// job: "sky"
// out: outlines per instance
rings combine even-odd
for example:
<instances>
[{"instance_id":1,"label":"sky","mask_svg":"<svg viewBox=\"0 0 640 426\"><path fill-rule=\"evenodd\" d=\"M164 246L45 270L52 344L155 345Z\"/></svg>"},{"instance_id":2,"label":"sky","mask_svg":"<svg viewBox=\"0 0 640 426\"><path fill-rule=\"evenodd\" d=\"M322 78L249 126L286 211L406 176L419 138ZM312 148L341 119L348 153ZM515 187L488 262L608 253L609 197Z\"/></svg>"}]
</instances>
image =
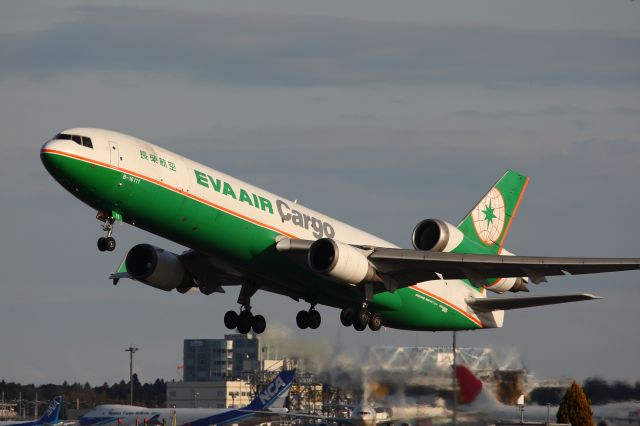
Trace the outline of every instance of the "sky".
<instances>
[{"instance_id":1,"label":"sky","mask_svg":"<svg viewBox=\"0 0 640 426\"><path fill-rule=\"evenodd\" d=\"M131 281L113 287L107 278L132 245L145 241L180 253L184 248L127 225L116 225L117 251L98 253L95 240L103 234L93 212L52 180L39 161L39 148L61 129L83 126L112 129L142 138L409 248L413 226L428 217L456 223L509 167L532 177L505 246L521 255L640 257L637 217L640 201L640 3L626 0L580 0L520 2L496 0L426 1L331 0L320 2L290 0L226 2L208 1L1 1L0 5L0 272L0 379L25 383L113 382L128 378L128 346L136 345L135 370L143 381L176 378L184 338L222 338L224 311L236 309L237 289L214 295L165 293ZM526 367L539 378L570 377L580 380L595 375L611 380L640 380L637 361L640 350L640 273L626 273L554 278L532 289L533 295L593 292L603 300L507 312L503 329L458 333L458 345L517 348ZM451 343L451 333L384 331L376 333L341 329L336 308L319 307L324 321L318 330L297 330L294 315L308 305L260 291L252 300L254 312L266 315L269 327L286 330L293 337L326 344L356 358L370 345L441 346Z\"/></svg>"}]
</instances>

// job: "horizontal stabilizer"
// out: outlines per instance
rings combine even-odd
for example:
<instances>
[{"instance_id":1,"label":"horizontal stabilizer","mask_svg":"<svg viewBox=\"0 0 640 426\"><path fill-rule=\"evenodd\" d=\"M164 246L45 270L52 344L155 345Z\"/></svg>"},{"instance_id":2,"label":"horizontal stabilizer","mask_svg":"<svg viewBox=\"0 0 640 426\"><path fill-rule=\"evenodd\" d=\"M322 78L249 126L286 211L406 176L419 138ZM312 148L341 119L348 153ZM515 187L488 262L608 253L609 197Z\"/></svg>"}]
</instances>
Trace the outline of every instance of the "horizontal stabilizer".
<instances>
[{"instance_id":1,"label":"horizontal stabilizer","mask_svg":"<svg viewBox=\"0 0 640 426\"><path fill-rule=\"evenodd\" d=\"M487 312L497 310L504 310L517 309L556 304L588 300L601 299L591 294L576 294L573 295L539 296L525 297L503 298L481 299L473 299L467 300L467 304L476 311Z\"/></svg>"}]
</instances>

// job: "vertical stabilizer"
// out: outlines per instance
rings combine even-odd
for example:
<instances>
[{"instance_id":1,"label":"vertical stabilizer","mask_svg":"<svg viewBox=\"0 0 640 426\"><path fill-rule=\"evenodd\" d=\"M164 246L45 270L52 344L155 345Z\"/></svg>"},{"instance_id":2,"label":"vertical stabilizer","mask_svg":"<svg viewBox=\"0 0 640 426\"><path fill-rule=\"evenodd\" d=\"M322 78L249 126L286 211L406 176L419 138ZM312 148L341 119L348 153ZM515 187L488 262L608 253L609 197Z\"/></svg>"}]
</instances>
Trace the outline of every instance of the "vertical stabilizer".
<instances>
[{"instance_id":1,"label":"vertical stabilizer","mask_svg":"<svg viewBox=\"0 0 640 426\"><path fill-rule=\"evenodd\" d=\"M458 225L458 229L469 239L482 249L482 253L493 254L499 254L528 183L528 177L512 170L508 170L497 183L483 197Z\"/></svg>"},{"instance_id":2,"label":"vertical stabilizer","mask_svg":"<svg viewBox=\"0 0 640 426\"><path fill-rule=\"evenodd\" d=\"M37 423L44 425L50 425L54 424L59 423L59 419L62 402L62 396L57 396L52 399L44 413Z\"/></svg>"},{"instance_id":3,"label":"vertical stabilizer","mask_svg":"<svg viewBox=\"0 0 640 426\"><path fill-rule=\"evenodd\" d=\"M461 403L465 405L469 405L475 407L495 407L501 405L494 396L487 390L482 381L478 378L464 365L456 365L456 376L458 384Z\"/></svg>"},{"instance_id":4,"label":"vertical stabilizer","mask_svg":"<svg viewBox=\"0 0 640 426\"><path fill-rule=\"evenodd\" d=\"M273 381L263 388L263 389L245 409L253 411L256 410L263 410L269 408L282 408L284 402L292 384L295 374L295 370L281 371Z\"/></svg>"}]
</instances>

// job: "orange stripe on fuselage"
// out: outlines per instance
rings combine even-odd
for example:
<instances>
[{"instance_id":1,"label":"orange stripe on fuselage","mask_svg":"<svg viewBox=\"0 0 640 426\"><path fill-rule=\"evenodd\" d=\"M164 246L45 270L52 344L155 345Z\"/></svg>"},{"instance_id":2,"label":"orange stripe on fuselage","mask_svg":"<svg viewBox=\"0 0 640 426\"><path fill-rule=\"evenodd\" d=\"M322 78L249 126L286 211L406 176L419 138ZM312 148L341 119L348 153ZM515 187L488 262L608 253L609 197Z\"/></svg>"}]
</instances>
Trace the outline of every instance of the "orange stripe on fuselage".
<instances>
[{"instance_id":1,"label":"orange stripe on fuselage","mask_svg":"<svg viewBox=\"0 0 640 426\"><path fill-rule=\"evenodd\" d=\"M512 222L515 217L519 207L521 201L527 188L529 181L529 177L526 177L525 183L522 189L521 193L511 214L511 216L503 235L502 240L500 245L500 249L499 254L502 249L507 236L511 226Z\"/></svg>"},{"instance_id":2,"label":"orange stripe on fuselage","mask_svg":"<svg viewBox=\"0 0 640 426\"><path fill-rule=\"evenodd\" d=\"M430 297L435 299L443 303L457 311L469 319L480 327L484 328L484 325L476 318L470 315L461 308L455 305L450 301L444 299L415 285L409 287Z\"/></svg>"},{"instance_id":3,"label":"orange stripe on fuselage","mask_svg":"<svg viewBox=\"0 0 640 426\"><path fill-rule=\"evenodd\" d=\"M180 189L171 186L165 183L133 171L108 164L71 153L49 149L42 149L41 152L65 156L77 159L82 161L129 174L153 183L197 201L223 211L237 217L262 227L267 228L293 239L297 239L300 238L274 227L219 205Z\"/></svg>"}]
</instances>

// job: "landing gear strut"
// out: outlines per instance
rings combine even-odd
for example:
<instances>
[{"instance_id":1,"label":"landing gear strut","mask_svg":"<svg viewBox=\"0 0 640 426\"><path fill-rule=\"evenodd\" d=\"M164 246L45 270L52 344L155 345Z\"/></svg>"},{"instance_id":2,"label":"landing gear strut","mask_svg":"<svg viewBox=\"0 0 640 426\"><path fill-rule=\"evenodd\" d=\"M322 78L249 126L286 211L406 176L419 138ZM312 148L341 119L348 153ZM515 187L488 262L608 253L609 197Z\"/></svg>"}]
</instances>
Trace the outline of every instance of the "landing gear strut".
<instances>
[{"instance_id":1,"label":"landing gear strut","mask_svg":"<svg viewBox=\"0 0 640 426\"><path fill-rule=\"evenodd\" d=\"M258 287L255 283L249 282L242 285L242 288L237 302L243 305L239 314L234 311L226 311L224 318L224 324L229 329L237 328L237 331L242 334L246 334L253 329L254 333L259 334L263 333L266 328L266 319L261 315L253 315L251 311L250 300L251 296L257 291Z\"/></svg>"},{"instance_id":2,"label":"landing gear strut","mask_svg":"<svg viewBox=\"0 0 640 426\"><path fill-rule=\"evenodd\" d=\"M100 237L97 242L97 246L100 251L114 251L116 247L116 240L112 237L113 229L113 225L116 219L111 216L107 216L101 209L96 216L97 219L106 223L102 227L103 231L107 231L107 237Z\"/></svg>"}]
</instances>

